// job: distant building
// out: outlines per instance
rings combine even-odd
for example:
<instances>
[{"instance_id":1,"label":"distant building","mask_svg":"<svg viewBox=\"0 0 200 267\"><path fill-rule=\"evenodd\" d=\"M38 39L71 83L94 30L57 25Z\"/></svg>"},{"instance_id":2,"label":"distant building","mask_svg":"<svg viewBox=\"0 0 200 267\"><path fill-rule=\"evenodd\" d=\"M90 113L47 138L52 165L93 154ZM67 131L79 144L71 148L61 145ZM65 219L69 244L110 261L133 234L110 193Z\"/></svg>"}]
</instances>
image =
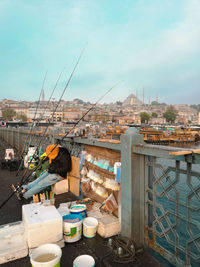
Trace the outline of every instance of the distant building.
<instances>
[{"instance_id":1,"label":"distant building","mask_svg":"<svg viewBox=\"0 0 200 267\"><path fill-rule=\"evenodd\" d=\"M69 109L68 109L63 112L63 116L65 121L69 120L69 121L73 120L71 121L79 119L82 115L82 114L79 109L75 108L71 108Z\"/></svg>"},{"instance_id":2,"label":"distant building","mask_svg":"<svg viewBox=\"0 0 200 267\"><path fill-rule=\"evenodd\" d=\"M129 95L123 102L122 105L125 106L131 105L132 106L140 106L144 104L141 100L140 100L133 94Z\"/></svg>"},{"instance_id":3,"label":"distant building","mask_svg":"<svg viewBox=\"0 0 200 267\"><path fill-rule=\"evenodd\" d=\"M49 109L41 108L31 107L30 109L29 107L28 114L28 118L31 119L41 119L39 120L43 119L46 120L44 119L49 119L50 117L50 111Z\"/></svg>"},{"instance_id":4,"label":"distant building","mask_svg":"<svg viewBox=\"0 0 200 267\"><path fill-rule=\"evenodd\" d=\"M162 117L159 117L155 118L150 118L149 123L154 124L154 125L157 124L165 124L166 123L166 119Z\"/></svg>"},{"instance_id":5,"label":"distant building","mask_svg":"<svg viewBox=\"0 0 200 267\"><path fill-rule=\"evenodd\" d=\"M54 119L52 120L58 122L64 121L63 120L64 115L63 111L51 111L50 114L50 118Z\"/></svg>"}]
</instances>

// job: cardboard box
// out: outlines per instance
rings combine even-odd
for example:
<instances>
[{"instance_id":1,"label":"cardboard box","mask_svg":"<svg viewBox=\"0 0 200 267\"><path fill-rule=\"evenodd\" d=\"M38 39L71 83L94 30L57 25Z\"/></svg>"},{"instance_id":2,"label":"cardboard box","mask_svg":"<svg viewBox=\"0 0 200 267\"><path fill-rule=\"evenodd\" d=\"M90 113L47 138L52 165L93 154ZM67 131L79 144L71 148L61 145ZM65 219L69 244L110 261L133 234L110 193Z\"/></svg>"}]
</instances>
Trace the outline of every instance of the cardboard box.
<instances>
[{"instance_id":1,"label":"cardboard box","mask_svg":"<svg viewBox=\"0 0 200 267\"><path fill-rule=\"evenodd\" d=\"M68 179L63 179L65 180L60 181L53 185L52 185L51 189L52 187L52 190L56 195L61 194L68 192Z\"/></svg>"},{"instance_id":2,"label":"cardboard box","mask_svg":"<svg viewBox=\"0 0 200 267\"><path fill-rule=\"evenodd\" d=\"M80 194L80 180L81 182L80 178L68 175L70 176L68 176L69 182L69 189L74 195L79 196Z\"/></svg>"},{"instance_id":3,"label":"cardboard box","mask_svg":"<svg viewBox=\"0 0 200 267\"><path fill-rule=\"evenodd\" d=\"M119 234L121 229L119 219L112 215L109 215L99 219L98 222L99 222L97 231L99 235L103 237L104 238L106 238Z\"/></svg>"},{"instance_id":4,"label":"cardboard box","mask_svg":"<svg viewBox=\"0 0 200 267\"><path fill-rule=\"evenodd\" d=\"M72 168L71 172L69 172L68 176L69 174L69 176L80 177L80 159L76 157L72 156L71 155L72 163Z\"/></svg>"}]
</instances>

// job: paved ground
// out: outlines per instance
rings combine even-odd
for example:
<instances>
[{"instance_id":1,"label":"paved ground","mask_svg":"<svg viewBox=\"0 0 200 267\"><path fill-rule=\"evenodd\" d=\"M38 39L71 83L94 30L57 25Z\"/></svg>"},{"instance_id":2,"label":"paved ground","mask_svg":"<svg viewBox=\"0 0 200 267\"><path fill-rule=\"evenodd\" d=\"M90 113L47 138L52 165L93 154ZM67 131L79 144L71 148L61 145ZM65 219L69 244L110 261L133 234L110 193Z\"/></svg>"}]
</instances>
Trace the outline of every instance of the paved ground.
<instances>
[{"instance_id":1,"label":"paved ground","mask_svg":"<svg viewBox=\"0 0 200 267\"><path fill-rule=\"evenodd\" d=\"M102 239L98 234L95 238L91 239L82 238L81 240L75 243L66 243L64 248L62 250L61 266L69 266L69 267L73 265L73 260L79 255L88 254L94 257L95 261L95 266L116 267L140 266L142 267L146 266L151 267L156 266L154 267L165 266L154 259L148 252L138 253L137 256L138 261L126 264L120 264L116 263L113 259L112 254L109 254L109 250L106 245L108 240ZM0 209L0 225L23 220L22 219L22 214L21 209L23 204L27 204L30 203L30 200L19 201L15 195ZM7 170L0 170L0 205L5 200L12 194L11 185L12 183L17 184L20 179L20 175L16 178L16 172L11 172ZM29 267L31 266L29 257L24 258L10 262L0 265L3 267ZM75 200L75 196L69 192L65 194L59 195L56 196L56 208L61 203L67 202ZM0 140L0 160L4 157L5 148L8 146Z\"/></svg>"}]
</instances>

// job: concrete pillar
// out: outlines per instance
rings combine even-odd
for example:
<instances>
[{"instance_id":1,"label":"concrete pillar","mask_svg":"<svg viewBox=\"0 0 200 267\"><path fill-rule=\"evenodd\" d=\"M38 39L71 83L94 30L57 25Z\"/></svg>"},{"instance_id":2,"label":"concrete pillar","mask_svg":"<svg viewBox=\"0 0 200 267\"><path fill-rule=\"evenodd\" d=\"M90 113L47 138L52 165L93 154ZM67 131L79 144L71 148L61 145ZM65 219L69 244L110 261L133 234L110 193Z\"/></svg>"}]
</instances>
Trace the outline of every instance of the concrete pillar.
<instances>
[{"instance_id":1,"label":"concrete pillar","mask_svg":"<svg viewBox=\"0 0 200 267\"><path fill-rule=\"evenodd\" d=\"M144 222L145 204L144 200L145 194L145 167L146 169L145 160L145 156L137 154L134 154L133 145L140 144L144 144L143 137L136 128L129 128L123 136L122 134L121 145L121 161L122 165L121 170L121 201L122 211L121 228L121 234L128 237L133 238L135 242L139 245L144 244Z\"/></svg>"}]
</instances>

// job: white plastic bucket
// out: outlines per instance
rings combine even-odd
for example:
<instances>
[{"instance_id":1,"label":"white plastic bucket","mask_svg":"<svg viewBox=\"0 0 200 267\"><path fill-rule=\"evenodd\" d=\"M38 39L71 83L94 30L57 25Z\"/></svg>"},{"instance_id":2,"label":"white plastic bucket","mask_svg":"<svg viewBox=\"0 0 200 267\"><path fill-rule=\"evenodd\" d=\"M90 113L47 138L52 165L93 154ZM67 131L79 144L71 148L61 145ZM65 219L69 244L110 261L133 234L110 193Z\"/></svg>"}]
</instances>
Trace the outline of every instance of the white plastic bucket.
<instances>
[{"instance_id":1,"label":"white plastic bucket","mask_svg":"<svg viewBox=\"0 0 200 267\"><path fill-rule=\"evenodd\" d=\"M94 267L95 265L95 261L93 257L89 255L83 255L79 256L75 259L73 263L73 267Z\"/></svg>"},{"instance_id":2,"label":"white plastic bucket","mask_svg":"<svg viewBox=\"0 0 200 267\"><path fill-rule=\"evenodd\" d=\"M70 208L70 213L75 214L80 214L83 218L83 219L87 217L86 210L87 208L85 204L77 204L79 205L75 205L71 207Z\"/></svg>"},{"instance_id":3,"label":"white plastic bucket","mask_svg":"<svg viewBox=\"0 0 200 267\"><path fill-rule=\"evenodd\" d=\"M63 217L63 226L64 238L65 242L75 242L81 239L82 233L82 217L81 215L73 214L69 214L64 216Z\"/></svg>"},{"instance_id":4,"label":"white plastic bucket","mask_svg":"<svg viewBox=\"0 0 200 267\"><path fill-rule=\"evenodd\" d=\"M97 229L98 224L98 220L96 218L90 217L88 217L84 219L83 222L83 235L87 238L91 238L95 237Z\"/></svg>"},{"instance_id":5,"label":"white plastic bucket","mask_svg":"<svg viewBox=\"0 0 200 267\"><path fill-rule=\"evenodd\" d=\"M30 260L32 265L32 267L60 267L60 259L62 255L62 253L61 249L58 245L54 244L45 244L40 246L33 251L30 256Z\"/></svg>"}]
</instances>

